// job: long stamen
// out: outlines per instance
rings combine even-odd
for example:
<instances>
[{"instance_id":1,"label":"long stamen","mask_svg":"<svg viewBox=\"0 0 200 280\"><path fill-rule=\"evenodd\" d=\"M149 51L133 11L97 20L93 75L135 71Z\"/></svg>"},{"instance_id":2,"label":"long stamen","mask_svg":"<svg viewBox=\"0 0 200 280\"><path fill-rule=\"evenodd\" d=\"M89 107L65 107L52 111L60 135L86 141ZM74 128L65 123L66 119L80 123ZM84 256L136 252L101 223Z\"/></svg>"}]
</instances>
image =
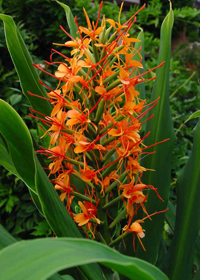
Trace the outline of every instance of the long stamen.
<instances>
[{"instance_id":1,"label":"long stamen","mask_svg":"<svg viewBox=\"0 0 200 280\"><path fill-rule=\"evenodd\" d=\"M54 49L51 49L50 61L51 60L52 62L52 57L55 52L56 53L58 54L67 60L70 61L70 59L66 56ZM54 52L54 53L53 53L53 52Z\"/></svg>"},{"instance_id":2,"label":"long stamen","mask_svg":"<svg viewBox=\"0 0 200 280\"><path fill-rule=\"evenodd\" d=\"M123 24L125 25L131 21L133 17L135 17L139 12L145 8L146 4L145 4L132 16L130 16L132 17Z\"/></svg>"},{"instance_id":3,"label":"long stamen","mask_svg":"<svg viewBox=\"0 0 200 280\"><path fill-rule=\"evenodd\" d=\"M80 35L81 41L83 44L83 40L81 31L79 26L77 22L77 16L75 16L74 20L77 27Z\"/></svg>"},{"instance_id":4,"label":"long stamen","mask_svg":"<svg viewBox=\"0 0 200 280\"><path fill-rule=\"evenodd\" d=\"M157 66L153 68L148 71L145 72L130 79L131 80L138 78L151 72L158 68L163 66L165 63L165 61L162 62L162 63Z\"/></svg>"},{"instance_id":5,"label":"long stamen","mask_svg":"<svg viewBox=\"0 0 200 280\"><path fill-rule=\"evenodd\" d=\"M60 25L61 30L65 32L74 42L75 40L64 28Z\"/></svg>"},{"instance_id":6,"label":"long stamen","mask_svg":"<svg viewBox=\"0 0 200 280\"><path fill-rule=\"evenodd\" d=\"M144 148L141 149L144 150L150 148L154 146L165 142L170 140L170 138L168 138L166 139L161 141L153 144Z\"/></svg>"},{"instance_id":7,"label":"long stamen","mask_svg":"<svg viewBox=\"0 0 200 280\"><path fill-rule=\"evenodd\" d=\"M46 61L44 62L48 65L61 64L66 67L68 71L72 72L70 68L66 65L67 64L59 61L53 62L51 62Z\"/></svg>"},{"instance_id":8,"label":"long stamen","mask_svg":"<svg viewBox=\"0 0 200 280\"><path fill-rule=\"evenodd\" d=\"M28 94L32 96L33 96L46 100L50 102L54 102L54 100L46 98L42 96L31 93L32 92L27 91Z\"/></svg>"},{"instance_id":9,"label":"long stamen","mask_svg":"<svg viewBox=\"0 0 200 280\"><path fill-rule=\"evenodd\" d=\"M98 23L100 16L101 10L103 3L103 1L101 1L98 15L95 27L94 26L94 31L95 31L98 25Z\"/></svg>"},{"instance_id":10,"label":"long stamen","mask_svg":"<svg viewBox=\"0 0 200 280\"><path fill-rule=\"evenodd\" d=\"M52 74L46 71L34 63L33 62L33 66L45 73L52 77L62 81L63 81L67 82L63 79L59 78Z\"/></svg>"}]
</instances>

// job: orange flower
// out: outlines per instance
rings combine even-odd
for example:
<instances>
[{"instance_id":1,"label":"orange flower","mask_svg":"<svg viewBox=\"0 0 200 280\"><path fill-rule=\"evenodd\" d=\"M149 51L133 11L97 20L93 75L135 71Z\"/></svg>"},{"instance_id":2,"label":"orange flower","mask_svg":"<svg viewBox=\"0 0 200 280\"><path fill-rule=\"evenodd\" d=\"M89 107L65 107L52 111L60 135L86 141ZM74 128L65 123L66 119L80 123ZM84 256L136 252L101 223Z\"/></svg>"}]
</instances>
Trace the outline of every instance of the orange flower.
<instances>
[{"instance_id":1,"label":"orange flower","mask_svg":"<svg viewBox=\"0 0 200 280\"><path fill-rule=\"evenodd\" d=\"M136 234L139 241L141 245L145 252L146 250L141 240L141 238L144 238L145 237L145 233L144 233L145 231L140 224L144 222L143 220L137 220L133 223L132 223L130 227L126 226L123 229L123 231L130 232L134 233L133 238L133 243L134 253L135 251L135 234Z\"/></svg>"},{"instance_id":2,"label":"orange flower","mask_svg":"<svg viewBox=\"0 0 200 280\"><path fill-rule=\"evenodd\" d=\"M87 224L91 219L94 219L98 225L99 223L100 225L100 221L97 217L96 219L97 211L97 206L95 206L91 203L86 201L83 203L79 201L78 204L80 207L82 211L82 213L77 214L74 218L75 222L78 223L78 226L82 226Z\"/></svg>"}]
</instances>

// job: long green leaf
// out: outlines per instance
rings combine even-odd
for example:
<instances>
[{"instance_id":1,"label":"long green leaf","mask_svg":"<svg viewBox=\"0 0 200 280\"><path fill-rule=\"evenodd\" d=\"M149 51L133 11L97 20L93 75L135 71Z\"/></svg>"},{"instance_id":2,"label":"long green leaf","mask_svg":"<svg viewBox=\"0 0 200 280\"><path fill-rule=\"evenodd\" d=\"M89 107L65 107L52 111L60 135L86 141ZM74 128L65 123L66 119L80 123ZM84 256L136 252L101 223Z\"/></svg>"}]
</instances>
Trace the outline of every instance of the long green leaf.
<instances>
[{"instance_id":1,"label":"long green leaf","mask_svg":"<svg viewBox=\"0 0 200 280\"><path fill-rule=\"evenodd\" d=\"M0 165L1 165L15 175L19 177L19 175L16 170L13 164L12 159L3 140L0 134Z\"/></svg>"},{"instance_id":2,"label":"long green leaf","mask_svg":"<svg viewBox=\"0 0 200 280\"><path fill-rule=\"evenodd\" d=\"M0 100L0 131L5 139L10 152L13 163L21 178L31 190L33 192L37 195L42 206L43 212L52 229L56 234L57 236L68 237L81 237L81 235L75 224L59 198L51 183L36 157L33 148L32 140L28 129L21 118L13 108L3 100ZM98 266L94 264L91 266L84 266L82 269L89 279L103 280L103 277ZM36 204L38 203L37 198L33 196Z\"/></svg>"},{"instance_id":3,"label":"long green leaf","mask_svg":"<svg viewBox=\"0 0 200 280\"><path fill-rule=\"evenodd\" d=\"M200 269L199 269L196 274L194 278L192 279L195 280L200 280Z\"/></svg>"},{"instance_id":4,"label":"long green leaf","mask_svg":"<svg viewBox=\"0 0 200 280\"><path fill-rule=\"evenodd\" d=\"M63 3L58 1L56 1L65 11L68 25L70 29L70 34L73 38L80 37L78 33L77 35L78 29L74 21L74 18L72 13L70 9L70 7Z\"/></svg>"},{"instance_id":5,"label":"long green leaf","mask_svg":"<svg viewBox=\"0 0 200 280\"><path fill-rule=\"evenodd\" d=\"M50 276L54 273L63 269L90 263L98 262L134 280L166 280L168 279L159 269L144 261L138 259L125 256L106 246L94 241L83 239L62 238L56 239L51 239L48 238L44 239L40 239L32 241L24 241L8 247L0 252L0 264L1 278L5 280L43 280Z\"/></svg>"},{"instance_id":6,"label":"long green leaf","mask_svg":"<svg viewBox=\"0 0 200 280\"><path fill-rule=\"evenodd\" d=\"M18 241L11 235L11 234L6 231L6 229L4 229L4 228L0 223L0 250L1 250L6 247L16 242Z\"/></svg>"},{"instance_id":7,"label":"long green leaf","mask_svg":"<svg viewBox=\"0 0 200 280\"><path fill-rule=\"evenodd\" d=\"M5 33L6 41L8 49L16 70L19 77L21 87L24 93L30 102L32 104L33 108L46 115L49 115L51 111L51 104L47 101L30 95L26 92L29 91L40 96L46 97L45 91L43 87L39 82L39 77L33 65L33 62L29 53L19 32L11 16L0 14L0 19L3 20L4 24Z\"/></svg>"},{"instance_id":8,"label":"long green leaf","mask_svg":"<svg viewBox=\"0 0 200 280\"><path fill-rule=\"evenodd\" d=\"M199 110L195 112L185 121L185 123L191 120L191 119L200 117L200 110Z\"/></svg>"},{"instance_id":9,"label":"long green leaf","mask_svg":"<svg viewBox=\"0 0 200 280\"><path fill-rule=\"evenodd\" d=\"M5 230L3 226L0 223L0 250L1 250L6 247L17 242L17 241L9 232ZM75 280L70 276L62 277L58 274L57 273L53 275L47 280Z\"/></svg>"},{"instance_id":10,"label":"long green leaf","mask_svg":"<svg viewBox=\"0 0 200 280\"><path fill-rule=\"evenodd\" d=\"M191 280L192 267L194 259L194 249L196 240L198 236L199 225L200 207L199 201L200 195L200 151L199 147L200 139L200 121L194 131L194 136L193 147L192 152L186 165L182 171L177 181L177 203L176 220L175 227L174 236L167 260L169 261L169 265L165 264L165 269L168 273L171 280Z\"/></svg>"},{"instance_id":11,"label":"long green leaf","mask_svg":"<svg viewBox=\"0 0 200 280\"><path fill-rule=\"evenodd\" d=\"M0 99L0 131L6 141L14 166L21 179L28 185L33 192L36 192L35 187L35 167L33 158L34 154L31 137L28 130L23 121L14 109L4 101Z\"/></svg>"},{"instance_id":12,"label":"long green leaf","mask_svg":"<svg viewBox=\"0 0 200 280\"><path fill-rule=\"evenodd\" d=\"M153 119L147 122L146 128L146 133L150 131L150 136L146 139L145 144L148 146L166 139L171 138L168 142L155 146L147 151L155 151L155 154L145 157L142 162L142 166L157 170L154 172L145 172L142 178L143 182L148 185L153 185L158 191L165 202L160 201L154 192L149 192L148 200L146 205L147 211L150 214L160 210L167 208L171 175L171 169L172 151L174 140L174 133L173 129L169 103L169 72L171 48L171 35L173 24L173 12L170 4L170 10L163 22L161 29L161 34L158 64L165 61L165 65L157 69L156 73L157 77L152 94L151 101L153 101L160 97L158 104L153 111L154 115ZM143 239L147 254L142 248L140 244L138 243L136 254L137 257L145 259L152 263L155 263L157 258L159 247L163 229L164 218L165 214L159 214L152 217L152 221L148 220L145 221L144 227L146 231L146 237ZM148 117L153 113L150 110Z\"/></svg>"}]
</instances>

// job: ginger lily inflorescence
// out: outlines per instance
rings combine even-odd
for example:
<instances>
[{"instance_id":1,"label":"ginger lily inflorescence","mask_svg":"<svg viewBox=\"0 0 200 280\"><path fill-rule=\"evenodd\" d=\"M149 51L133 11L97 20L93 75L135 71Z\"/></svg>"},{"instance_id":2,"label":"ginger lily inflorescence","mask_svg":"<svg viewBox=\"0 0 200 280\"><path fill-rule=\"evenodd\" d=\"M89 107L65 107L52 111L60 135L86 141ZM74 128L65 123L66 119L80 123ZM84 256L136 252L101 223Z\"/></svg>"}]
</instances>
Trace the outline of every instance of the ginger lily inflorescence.
<instances>
[{"instance_id":1,"label":"ginger lily inflorescence","mask_svg":"<svg viewBox=\"0 0 200 280\"><path fill-rule=\"evenodd\" d=\"M120 17L117 23L110 19L106 19L100 15L102 2L99 11L96 23L91 22L85 10L84 10L88 28L79 26L75 16L75 23L77 27L77 38L72 38L61 25L61 28L67 37L66 42L62 44L54 44L73 49L69 58L53 48L52 52L60 56L59 61L54 61L52 54L50 61L45 63L58 67L54 75L47 72L39 66L35 65L40 70L54 77L59 82L55 91L41 81L39 82L48 89L47 98L54 107L49 117L31 109L31 115L43 123L41 130L47 128L43 135L50 138L48 148L42 148L36 152L46 155L50 161L49 167L49 175L56 188L60 192L60 197L74 221L84 232L87 237L94 238L108 244L113 245L122 240L125 235L133 233L133 237L137 236L142 246L141 238L146 235L142 225L145 219L157 213L149 214L145 207L149 190L154 191L158 198L162 200L154 186L146 185L142 182L142 174L148 169L140 165L140 160L143 156L150 155L148 148L158 143L153 144L148 147L143 144L143 140L151 133L141 136L142 125L149 119L145 118L148 111L155 107L159 100L147 104L146 100L141 100L139 92L135 89L136 85L146 81L145 75L156 68L161 67L163 63L153 69L141 74L139 70L143 67L140 49L135 49L135 43L140 40L131 38L129 32L136 19L136 14L146 6L144 6L126 22L121 24ZM138 217L138 208L143 210L145 218ZM118 224L121 228L117 233L114 229ZM135 57L140 57L139 62Z\"/></svg>"}]
</instances>

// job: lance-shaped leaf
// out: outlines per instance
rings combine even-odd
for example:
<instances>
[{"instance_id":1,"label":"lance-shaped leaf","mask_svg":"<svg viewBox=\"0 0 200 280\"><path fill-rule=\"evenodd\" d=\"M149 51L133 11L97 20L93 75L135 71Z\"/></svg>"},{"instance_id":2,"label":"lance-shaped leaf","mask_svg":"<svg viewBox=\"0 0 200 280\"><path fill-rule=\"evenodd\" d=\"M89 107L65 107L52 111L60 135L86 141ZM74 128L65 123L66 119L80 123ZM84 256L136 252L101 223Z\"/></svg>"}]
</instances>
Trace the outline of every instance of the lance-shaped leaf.
<instances>
[{"instance_id":1,"label":"lance-shaped leaf","mask_svg":"<svg viewBox=\"0 0 200 280\"><path fill-rule=\"evenodd\" d=\"M10 155L3 138L1 134L0 135L0 165L1 165L6 169L18 177L20 177L15 168L13 164L12 159Z\"/></svg>"},{"instance_id":2,"label":"lance-shaped leaf","mask_svg":"<svg viewBox=\"0 0 200 280\"><path fill-rule=\"evenodd\" d=\"M7 46L11 57L19 78L21 87L23 92L26 96L30 102L34 109L46 115L49 115L51 111L51 104L47 101L43 99L33 96L31 96L26 92L29 91L39 96L46 97L45 91L43 87L39 82L39 77L33 65L33 62L30 55L20 34L11 16L0 14L0 19L2 19L4 23L5 34Z\"/></svg>"},{"instance_id":3,"label":"lance-shaped leaf","mask_svg":"<svg viewBox=\"0 0 200 280\"><path fill-rule=\"evenodd\" d=\"M192 275L192 267L194 259L194 250L197 237L198 238L200 207L199 201L200 195L200 151L199 147L200 139L200 121L194 130L194 136L193 147L192 152L186 165L182 171L177 181L177 204L175 229L174 234L174 238L172 242L167 260L168 260L169 264L165 264L165 269L169 275L171 280L190 280Z\"/></svg>"},{"instance_id":4,"label":"lance-shaped leaf","mask_svg":"<svg viewBox=\"0 0 200 280\"><path fill-rule=\"evenodd\" d=\"M4 101L0 99L0 132L3 136L5 140L8 147L9 153L11 157L13 165L20 177L27 185L34 192L36 192L35 185L35 167L33 159L34 153L32 145L32 140L29 132L22 119L12 107ZM13 169L14 175L15 173Z\"/></svg>"},{"instance_id":5,"label":"lance-shaped leaf","mask_svg":"<svg viewBox=\"0 0 200 280\"><path fill-rule=\"evenodd\" d=\"M40 211L41 215L43 215L41 205L37 195L35 192L35 189L34 178L32 175L32 180L33 180L30 184L30 181L23 177L23 178L20 176L16 169L11 156L8 150L8 148L4 139L1 134L0 136L0 165L1 165L6 169L23 181L25 182L29 189L30 194L38 210ZM0 100L0 108L2 108L2 104L4 105L4 101L3 104ZM11 135L12 139L14 137L14 133L12 133ZM33 171L34 173L34 170L30 170ZM25 172L27 171L25 170L24 170ZM20 172L21 174L21 169ZM1 123L0 126L1 127ZM1 128L0 129L1 132Z\"/></svg>"},{"instance_id":6,"label":"lance-shaped leaf","mask_svg":"<svg viewBox=\"0 0 200 280\"><path fill-rule=\"evenodd\" d=\"M74 237L82 237L74 222L62 203L43 169L35 155L33 148L33 143L28 129L21 118L13 108L3 100L0 100L0 132L3 136L8 147L14 166L20 177L26 184L30 188L32 192L39 196L36 198L36 204L39 197L43 212L52 229L56 234L57 236ZM81 268L90 280L96 279L100 280L104 279L99 268L96 264L84 266ZM35 198L34 194L32 197Z\"/></svg>"},{"instance_id":7,"label":"lance-shaped leaf","mask_svg":"<svg viewBox=\"0 0 200 280\"><path fill-rule=\"evenodd\" d=\"M70 7L63 3L58 1L56 1L65 11L68 25L70 29L70 34L73 38L80 37L78 33L77 35L78 29L75 23L73 15L70 9Z\"/></svg>"},{"instance_id":8,"label":"lance-shaped leaf","mask_svg":"<svg viewBox=\"0 0 200 280\"><path fill-rule=\"evenodd\" d=\"M3 227L0 223L0 250L2 250L4 248L17 242L17 240ZM64 279L57 273L53 275L49 278L47 279L50 280L73 280L73 278L69 278L71 277L70 275L68 279L66 276Z\"/></svg>"},{"instance_id":9,"label":"lance-shaped leaf","mask_svg":"<svg viewBox=\"0 0 200 280\"><path fill-rule=\"evenodd\" d=\"M144 261L138 259L125 256L110 248L97 242L84 239L62 238L54 239L46 238L32 241L23 241L16 244L12 245L1 251L0 256L0 267L2 279L7 280L15 279L16 280L43 280L50 276L54 273L63 269L90 263L98 262L126 276L130 279L137 280L166 280L168 279L159 269ZM97 278L92 279L96 280Z\"/></svg>"},{"instance_id":10,"label":"lance-shaped leaf","mask_svg":"<svg viewBox=\"0 0 200 280\"><path fill-rule=\"evenodd\" d=\"M18 241L8 232L7 231L0 223L0 250L16 242Z\"/></svg>"},{"instance_id":11,"label":"lance-shaped leaf","mask_svg":"<svg viewBox=\"0 0 200 280\"><path fill-rule=\"evenodd\" d=\"M174 139L174 133L172 125L172 121L169 102L169 72L171 48L171 35L174 17L172 9L170 4L170 11L162 23L160 45L158 63L159 64L164 61L166 62L162 67L157 69L156 73L157 77L152 94L151 101L153 101L160 97L158 104L153 111L155 117L146 123L146 133L150 131L150 135L146 140L144 144L148 146L169 138L169 141L149 149L146 151L155 151L155 154L145 157L141 165L155 170L157 171L149 171L145 172L142 178L143 183L154 186L158 191L164 202L158 199L158 198L154 192L149 192L148 196L148 200L146 204L147 212L150 214L167 208L171 175L171 169L172 151ZM144 245L147 251L147 254L138 243L136 256L145 259L152 263L156 262L161 237L163 229L164 218L164 214L160 214L153 217L152 221L148 220L145 221L144 227L146 231L146 235L144 239ZM149 112L148 118L152 113L153 112Z\"/></svg>"}]
</instances>

